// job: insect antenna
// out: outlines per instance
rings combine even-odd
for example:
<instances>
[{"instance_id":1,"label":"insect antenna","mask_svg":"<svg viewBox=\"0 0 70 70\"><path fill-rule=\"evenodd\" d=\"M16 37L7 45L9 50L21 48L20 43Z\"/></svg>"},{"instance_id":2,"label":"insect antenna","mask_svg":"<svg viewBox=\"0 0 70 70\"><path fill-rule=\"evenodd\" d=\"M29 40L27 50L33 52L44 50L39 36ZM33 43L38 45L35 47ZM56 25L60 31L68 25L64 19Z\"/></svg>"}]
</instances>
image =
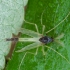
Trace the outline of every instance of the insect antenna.
<instances>
[{"instance_id":1,"label":"insect antenna","mask_svg":"<svg viewBox=\"0 0 70 70\"><path fill-rule=\"evenodd\" d=\"M46 34L50 32L56 28L61 24L63 23L61 22L64 22L70 14L70 11L65 18L54 27L48 31L47 30Z\"/></svg>"},{"instance_id":2,"label":"insect antenna","mask_svg":"<svg viewBox=\"0 0 70 70\"><path fill-rule=\"evenodd\" d=\"M69 60L60 53L58 52L54 49L48 46L44 46L52 50L62 57L64 59L70 64Z\"/></svg>"}]
</instances>

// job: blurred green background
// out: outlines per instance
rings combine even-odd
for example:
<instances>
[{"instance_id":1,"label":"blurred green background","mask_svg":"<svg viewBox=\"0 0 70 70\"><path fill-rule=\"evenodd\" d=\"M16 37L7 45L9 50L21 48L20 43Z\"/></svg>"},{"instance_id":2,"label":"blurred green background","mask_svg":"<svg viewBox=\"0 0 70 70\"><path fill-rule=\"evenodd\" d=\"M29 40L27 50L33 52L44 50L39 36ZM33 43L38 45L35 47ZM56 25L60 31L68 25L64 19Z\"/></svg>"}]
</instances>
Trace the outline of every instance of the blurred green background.
<instances>
[{"instance_id":1,"label":"blurred green background","mask_svg":"<svg viewBox=\"0 0 70 70\"><path fill-rule=\"evenodd\" d=\"M41 16L44 9L45 9L43 16L43 23L46 27L45 32L46 32L50 29L57 25L58 23L64 19L69 12L70 10L70 1L68 0L29 0L26 12L25 19L30 22L32 23L36 23L38 26L40 34L42 31L41 20ZM40 47L37 55L36 56L32 54L27 54L20 68L20 70L70 70L70 66L65 59L64 59L56 53L53 51L49 49L45 48L46 55L44 57L43 54L41 50L41 47ZM54 38L61 34L62 33L64 33L65 34L62 40L60 41L64 42L65 47L64 48L58 44L53 42L53 43L47 45L53 48L58 52L60 53L64 56L70 61L70 14L69 17L60 25L54 30L47 34L49 36ZM14 52L24 47L28 44L29 44L31 43L18 42L16 45L16 47L14 51L11 59L8 63L6 70L18 70L19 65L25 53L25 52L18 53ZM30 30L36 31L35 26L27 24L28 23L24 23L22 27L25 28L26 28ZM23 34L19 37L30 37ZM36 49L32 49L32 50L29 51L31 52L35 52ZM18 18L17 20L19 20ZM45 33L44 34L45 36Z\"/></svg>"}]
</instances>

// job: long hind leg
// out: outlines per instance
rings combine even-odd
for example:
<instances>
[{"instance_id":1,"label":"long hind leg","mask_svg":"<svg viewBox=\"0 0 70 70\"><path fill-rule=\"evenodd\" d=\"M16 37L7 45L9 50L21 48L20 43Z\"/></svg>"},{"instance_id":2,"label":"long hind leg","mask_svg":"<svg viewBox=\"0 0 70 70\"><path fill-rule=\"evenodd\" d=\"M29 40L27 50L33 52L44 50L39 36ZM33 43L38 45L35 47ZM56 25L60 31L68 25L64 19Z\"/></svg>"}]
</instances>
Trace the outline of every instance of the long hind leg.
<instances>
[{"instance_id":1,"label":"long hind leg","mask_svg":"<svg viewBox=\"0 0 70 70\"><path fill-rule=\"evenodd\" d=\"M45 25L43 25L43 15L45 10L44 10L41 15L41 20L42 30L42 34L44 34L45 29Z\"/></svg>"},{"instance_id":2,"label":"long hind leg","mask_svg":"<svg viewBox=\"0 0 70 70\"><path fill-rule=\"evenodd\" d=\"M32 23L25 20L23 21L27 23L35 26L37 32L39 33L38 27L36 23Z\"/></svg>"},{"instance_id":3,"label":"long hind leg","mask_svg":"<svg viewBox=\"0 0 70 70\"><path fill-rule=\"evenodd\" d=\"M37 33L39 33L38 27L37 24L28 22L29 21L23 20L27 23L35 26ZM36 50L36 56L38 51L38 46ZM41 35L40 34L40 36L41 36Z\"/></svg>"}]
</instances>

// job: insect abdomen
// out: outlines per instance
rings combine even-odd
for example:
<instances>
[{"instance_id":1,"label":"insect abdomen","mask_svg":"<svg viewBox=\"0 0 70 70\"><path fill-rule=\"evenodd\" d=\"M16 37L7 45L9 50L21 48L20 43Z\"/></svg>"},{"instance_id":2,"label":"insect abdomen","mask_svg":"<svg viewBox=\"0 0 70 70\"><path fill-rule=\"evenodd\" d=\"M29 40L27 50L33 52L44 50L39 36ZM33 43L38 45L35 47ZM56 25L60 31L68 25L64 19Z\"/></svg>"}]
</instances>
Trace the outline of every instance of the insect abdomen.
<instances>
[{"instance_id":1,"label":"insect abdomen","mask_svg":"<svg viewBox=\"0 0 70 70\"><path fill-rule=\"evenodd\" d=\"M18 38L7 38L6 41L18 41Z\"/></svg>"}]
</instances>

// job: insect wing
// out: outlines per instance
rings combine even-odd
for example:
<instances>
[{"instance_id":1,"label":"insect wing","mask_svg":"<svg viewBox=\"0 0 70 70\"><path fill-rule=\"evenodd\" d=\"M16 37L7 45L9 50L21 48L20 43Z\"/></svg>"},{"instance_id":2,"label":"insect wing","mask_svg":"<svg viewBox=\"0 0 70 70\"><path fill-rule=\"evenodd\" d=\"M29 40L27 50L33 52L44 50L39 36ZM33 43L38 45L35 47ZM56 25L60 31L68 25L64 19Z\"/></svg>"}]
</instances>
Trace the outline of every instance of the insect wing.
<instances>
[{"instance_id":1,"label":"insect wing","mask_svg":"<svg viewBox=\"0 0 70 70\"><path fill-rule=\"evenodd\" d=\"M28 29L22 28L21 28L20 32L24 34L28 35L32 37L40 37L42 35L38 33Z\"/></svg>"},{"instance_id":2,"label":"insect wing","mask_svg":"<svg viewBox=\"0 0 70 70\"><path fill-rule=\"evenodd\" d=\"M31 44L30 44L21 49L15 52L21 52L33 49L41 46L41 42L36 42Z\"/></svg>"}]
</instances>

